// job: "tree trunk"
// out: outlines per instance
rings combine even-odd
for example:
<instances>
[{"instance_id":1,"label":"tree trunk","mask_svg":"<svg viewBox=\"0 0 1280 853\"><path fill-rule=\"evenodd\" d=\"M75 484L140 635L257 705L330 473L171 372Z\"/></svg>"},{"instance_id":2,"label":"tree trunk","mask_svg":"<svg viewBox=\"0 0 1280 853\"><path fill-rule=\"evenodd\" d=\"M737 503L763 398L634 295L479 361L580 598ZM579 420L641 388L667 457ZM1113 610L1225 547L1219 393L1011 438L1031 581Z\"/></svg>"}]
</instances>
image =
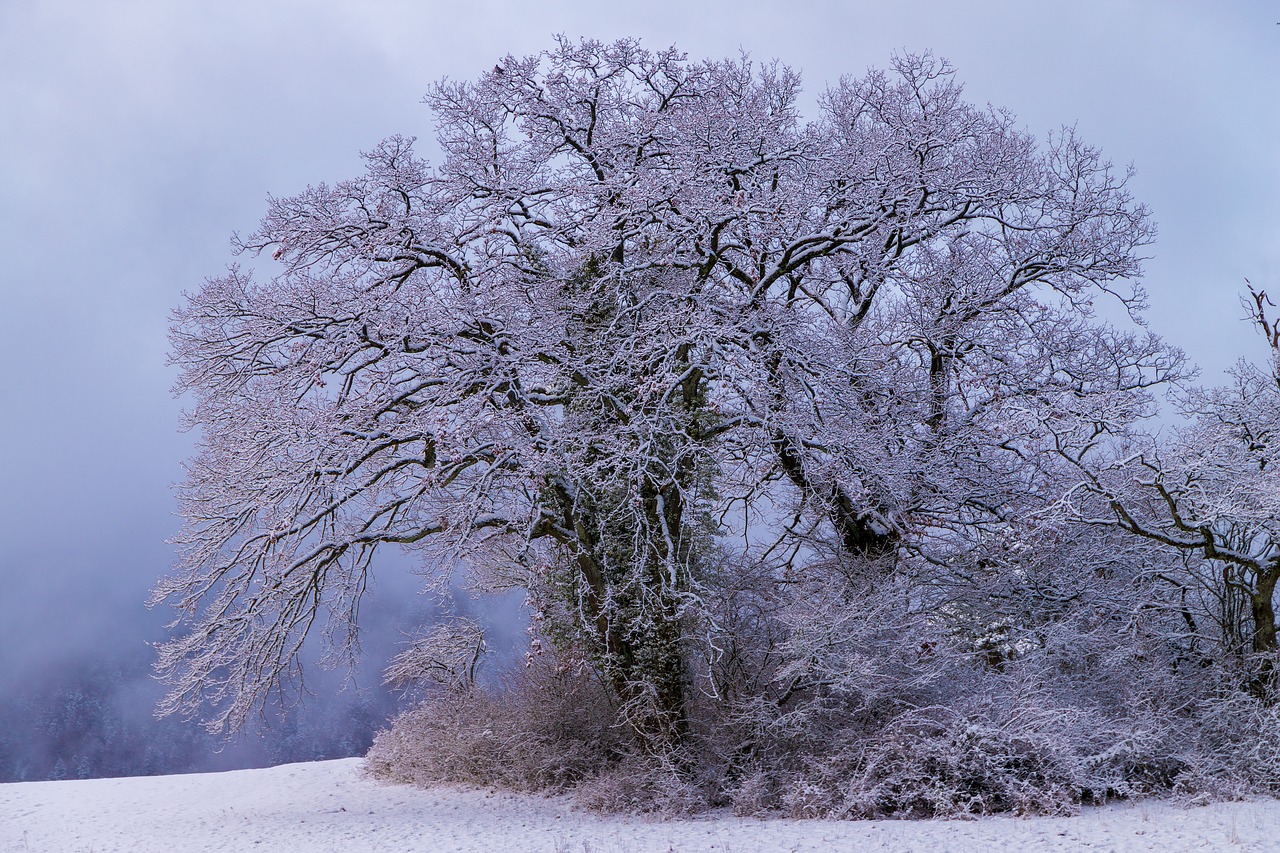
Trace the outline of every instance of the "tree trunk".
<instances>
[{"instance_id":1,"label":"tree trunk","mask_svg":"<svg viewBox=\"0 0 1280 853\"><path fill-rule=\"evenodd\" d=\"M1275 701L1279 673L1276 669L1276 654L1278 650L1276 617L1274 606L1274 593L1280 577L1280 557L1260 568L1255 589L1250 595L1251 614L1253 623L1252 649L1259 659L1260 669L1250 683L1250 692L1267 701Z\"/></svg>"},{"instance_id":2,"label":"tree trunk","mask_svg":"<svg viewBox=\"0 0 1280 853\"><path fill-rule=\"evenodd\" d=\"M686 677L680 627L674 606L665 601L661 616L648 616L643 625L614 624L611 628L611 679L615 692L622 704L625 719L637 737L641 748L653 755L669 755L682 744L688 731L686 704ZM637 628L644 635L636 640L627 635Z\"/></svg>"},{"instance_id":3,"label":"tree trunk","mask_svg":"<svg viewBox=\"0 0 1280 853\"><path fill-rule=\"evenodd\" d=\"M603 557L608 547L598 539L590 522L585 524L563 488L558 493L566 529L573 529L577 536L567 544L574 548L580 586L579 600L573 603L585 618L585 628L594 641L596 666L620 705L625 720L646 752L668 754L681 744L687 732L686 696L687 690L678 597L662 575L661 553L648 562L637 600L634 593L623 595L618 592L630 586L617 574L620 567Z\"/></svg>"}]
</instances>

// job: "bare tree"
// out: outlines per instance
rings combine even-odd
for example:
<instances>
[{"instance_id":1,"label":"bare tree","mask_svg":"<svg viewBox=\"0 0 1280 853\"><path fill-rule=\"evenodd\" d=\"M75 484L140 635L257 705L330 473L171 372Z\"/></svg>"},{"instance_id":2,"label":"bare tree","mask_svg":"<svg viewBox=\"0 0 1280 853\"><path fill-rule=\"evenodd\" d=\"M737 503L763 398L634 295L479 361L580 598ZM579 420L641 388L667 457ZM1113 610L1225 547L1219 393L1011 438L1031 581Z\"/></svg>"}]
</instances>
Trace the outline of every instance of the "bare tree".
<instances>
[{"instance_id":1,"label":"bare tree","mask_svg":"<svg viewBox=\"0 0 1280 853\"><path fill-rule=\"evenodd\" d=\"M1267 310L1273 306L1265 292L1251 288L1246 304L1250 319L1269 349L1263 366L1241 361L1231 370L1232 383L1226 387L1188 390L1179 401L1181 411L1191 422L1161 446L1152 439L1134 439L1106 464L1081 465L1087 476L1074 507L1078 516L1095 524L1113 526L1195 557L1182 582L1207 593L1212 605L1205 614L1218 624L1220 638L1236 655L1250 651L1263 657L1262 674L1253 686L1264 691L1274 686L1274 656L1279 649L1274 596L1280 579L1280 479L1277 475L1277 455L1280 451L1280 327Z\"/></svg>"},{"instance_id":2,"label":"bare tree","mask_svg":"<svg viewBox=\"0 0 1280 853\"><path fill-rule=\"evenodd\" d=\"M215 705L214 725L235 725L287 677L305 636L324 613L337 650L351 649L373 554L384 545L411 546L441 576L463 560L497 585L527 589L544 633L578 648L604 678L642 742L663 750L684 738L689 614L701 611L723 550L781 580L817 560L856 563L884 575L905 551L926 553L1049 493L1053 439L1084 443L1145 413L1148 387L1176 375L1181 358L1153 337L1113 331L1090 318L1093 297L1107 293L1139 312L1139 251L1153 236L1146 211L1126 193L1125 177L1067 130L1040 147L1005 113L966 104L947 64L926 55L896 59L892 72L842 80L822 95L820 116L805 123L797 112L798 75L778 64L690 62L678 51L564 40L541 56L506 59L474 83L439 83L425 99L437 116L443 162L429 167L403 138L390 138L368 153L363 177L273 201L259 230L237 244L241 252L274 259L265 281L239 266L190 295L173 324L173 352L202 442L181 491L180 567L154 594L179 608L187 632L164 647L159 668L174 684L169 710Z\"/></svg>"}]
</instances>

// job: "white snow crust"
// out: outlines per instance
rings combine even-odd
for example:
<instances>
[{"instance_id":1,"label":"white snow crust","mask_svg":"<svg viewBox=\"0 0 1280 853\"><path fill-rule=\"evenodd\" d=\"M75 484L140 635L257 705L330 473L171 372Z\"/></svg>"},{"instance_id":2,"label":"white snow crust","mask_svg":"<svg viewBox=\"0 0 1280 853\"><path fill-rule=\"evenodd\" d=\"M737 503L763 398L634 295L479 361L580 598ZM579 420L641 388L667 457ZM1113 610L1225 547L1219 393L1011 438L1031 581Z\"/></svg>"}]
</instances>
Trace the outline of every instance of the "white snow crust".
<instances>
[{"instance_id":1,"label":"white snow crust","mask_svg":"<svg viewBox=\"0 0 1280 853\"><path fill-rule=\"evenodd\" d=\"M428 853L732 853L824 851L993 853L997 851L1280 851L1280 801L1220 803L1193 809L1155 801L1088 809L1080 817L1024 819L1001 817L972 821L888 821L759 820L728 817L666 821L575 812L568 798L529 796L444 786L426 790L374 781L363 774L359 758L229 772L155 777L0 784L0 851L20 853L194 853L198 851L289 851L325 853Z\"/></svg>"}]
</instances>

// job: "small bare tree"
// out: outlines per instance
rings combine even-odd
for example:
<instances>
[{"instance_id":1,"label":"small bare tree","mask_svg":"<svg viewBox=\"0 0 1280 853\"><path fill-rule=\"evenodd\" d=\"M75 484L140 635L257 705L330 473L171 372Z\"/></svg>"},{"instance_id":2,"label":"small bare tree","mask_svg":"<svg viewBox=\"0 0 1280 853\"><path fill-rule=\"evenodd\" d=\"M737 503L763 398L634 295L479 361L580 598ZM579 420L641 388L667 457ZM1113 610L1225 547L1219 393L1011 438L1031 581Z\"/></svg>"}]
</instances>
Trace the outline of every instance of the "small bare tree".
<instances>
[{"instance_id":1,"label":"small bare tree","mask_svg":"<svg viewBox=\"0 0 1280 853\"><path fill-rule=\"evenodd\" d=\"M1262 657L1261 672L1254 689L1268 691L1275 686L1274 657L1279 649L1274 596L1280 579L1280 401L1280 327L1268 310L1273 307L1265 292L1251 288L1245 304L1251 321L1267 343L1267 358L1262 366L1241 360L1231 371L1232 383L1224 387L1190 390L1179 400L1182 413L1192 421L1163 446L1137 439L1106 464L1080 467L1087 475L1075 504L1077 516L1097 525L1113 526L1195 557L1202 563L1192 563L1187 582L1208 592L1212 606L1206 615L1218 623L1220 636L1230 651L1239 654L1249 651Z\"/></svg>"}]
</instances>

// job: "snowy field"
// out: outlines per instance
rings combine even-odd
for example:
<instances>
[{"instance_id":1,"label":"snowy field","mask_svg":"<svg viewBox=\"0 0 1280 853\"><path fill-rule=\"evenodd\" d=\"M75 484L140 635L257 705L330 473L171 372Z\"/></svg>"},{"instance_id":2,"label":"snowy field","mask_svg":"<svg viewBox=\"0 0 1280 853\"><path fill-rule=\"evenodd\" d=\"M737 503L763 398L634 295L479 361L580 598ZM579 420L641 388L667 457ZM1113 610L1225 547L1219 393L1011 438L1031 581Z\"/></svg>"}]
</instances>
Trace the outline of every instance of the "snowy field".
<instances>
[{"instance_id":1,"label":"snowy field","mask_svg":"<svg viewBox=\"0 0 1280 853\"><path fill-rule=\"evenodd\" d=\"M368 851L442 853L666 853L782 851L922 851L959 853L1005 851L1280 851L1280 802L1227 803L1188 809L1152 802L1087 810L1081 817L1057 819L998 818L964 822L750 820L727 817L669 822L576 813L565 798L542 798L445 787L424 790L378 783L362 776L360 758L252 770L181 776L0 784L0 851L24 853L186 853L193 851L296 851L303 853L364 853Z\"/></svg>"}]
</instances>

